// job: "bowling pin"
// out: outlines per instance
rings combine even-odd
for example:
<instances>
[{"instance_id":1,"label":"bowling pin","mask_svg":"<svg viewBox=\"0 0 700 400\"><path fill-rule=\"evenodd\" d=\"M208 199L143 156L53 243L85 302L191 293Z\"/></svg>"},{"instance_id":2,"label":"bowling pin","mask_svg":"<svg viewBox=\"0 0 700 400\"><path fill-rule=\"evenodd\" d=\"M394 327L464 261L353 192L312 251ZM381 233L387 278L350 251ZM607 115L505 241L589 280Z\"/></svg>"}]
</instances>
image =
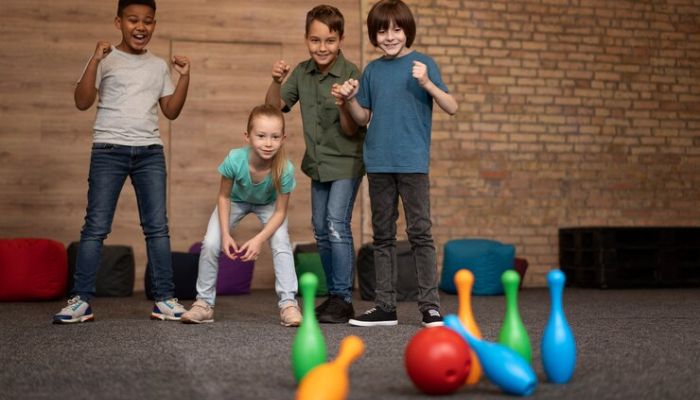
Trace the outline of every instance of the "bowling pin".
<instances>
[{"instance_id":1,"label":"bowling pin","mask_svg":"<svg viewBox=\"0 0 700 400\"><path fill-rule=\"evenodd\" d=\"M576 345L574 336L564 314L562 301L564 285L566 278L563 272L558 269L553 269L546 275L551 299L551 307L550 316L542 337L541 346L541 354L544 371L551 383L567 383L572 377L576 362Z\"/></svg>"},{"instance_id":2,"label":"bowling pin","mask_svg":"<svg viewBox=\"0 0 700 400\"><path fill-rule=\"evenodd\" d=\"M459 305L458 314L460 321L469 333L476 338L481 339L482 335L478 326L474 318L471 304L472 290L474 279L473 273L466 269L461 269L455 274L454 281L457 289ZM470 371L466 381L467 385L474 385L481 379L483 372L476 353L470 348L472 362Z\"/></svg>"},{"instance_id":3,"label":"bowling pin","mask_svg":"<svg viewBox=\"0 0 700 400\"><path fill-rule=\"evenodd\" d=\"M528 396L532 394L537 384L535 372L530 365L518 354L505 346L480 340L469 334L459 320L453 313L445 317L444 322L447 327L454 330L463 337L477 354L485 374L490 381L507 393L522 396Z\"/></svg>"},{"instance_id":4,"label":"bowling pin","mask_svg":"<svg viewBox=\"0 0 700 400\"><path fill-rule=\"evenodd\" d=\"M519 314L517 300L518 289L520 281L520 275L514 270L507 270L502 275L501 280L504 288L506 301L506 310L503 324L500 331L498 342L520 354L528 363L532 363L532 350L529 336Z\"/></svg>"},{"instance_id":5,"label":"bowling pin","mask_svg":"<svg viewBox=\"0 0 700 400\"><path fill-rule=\"evenodd\" d=\"M299 386L296 396L296 400L342 400L346 399L349 391L349 380L348 371L350 364L360 357L364 351L364 343L358 336L348 336L342 340L337 358L332 362L322 364L314 368L304 377Z\"/></svg>"},{"instance_id":6,"label":"bowling pin","mask_svg":"<svg viewBox=\"0 0 700 400\"><path fill-rule=\"evenodd\" d=\"M301 325L297 331L292 344L291 355L291 360L294 376L297 382L300 382L305 375L315 367L327 361L327 352L324 338L315 315L314 303L316 291L318 284L318 279L315 274L308 272L301 275L299 282L300 290L302 294L303 304L303 317Z\"/></svg>"}]
</instances>

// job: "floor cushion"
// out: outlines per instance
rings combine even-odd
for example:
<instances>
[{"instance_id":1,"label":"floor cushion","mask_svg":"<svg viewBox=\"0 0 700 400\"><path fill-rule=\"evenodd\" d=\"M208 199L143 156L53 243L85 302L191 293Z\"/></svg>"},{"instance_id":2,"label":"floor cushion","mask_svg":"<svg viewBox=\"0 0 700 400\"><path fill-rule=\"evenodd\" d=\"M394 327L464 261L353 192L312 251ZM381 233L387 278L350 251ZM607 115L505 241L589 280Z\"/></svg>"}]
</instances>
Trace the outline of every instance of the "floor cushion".
<instances>
[{"instance_id":1,"label":"floor cushion","mask_svg":"<svg viewBox=\"0 0 700 400\"><path fill-rule=\"evenodd\" d=\"M446 293L453 294L457 293L456 287L454 283L454 276L459 269L468 269L474 274L474 282L472 290L472 295L499 295L504 293L501 280L501 276L503 272L514 267L515 259L515 246L508 244L504 244L497 241L484 239L460 239L448 241L444 247L443 266L439 288Z\"/></svg>"},{"instance_id":2,"label":"floor cushion","mask_svg":"<svg viewBox=\"0 0 700 400\"><path fill-rule=\"evenodd\" d=\"M415 262L412 255L410 243L405 241L396 241L396 247L397 265L398 269L397 274L396 297L397 301L413 301L417 300L418 292L418 287ZM361 246L357 258L357 272L360 295L363 300L375 300L375 295L376 279L374 259L374 248L371 243Z\"/></svg>"},{"instance_id":3,"label":"floor cushion","mask_svg":"<svg viewBox=\"0 0 700 400\"><path fill-rule=\"evenodd\" d=\"M180 300L192 300L196 298L196 283L198 275L198 268L199 254L180 252L172 252L172 262L174 293L174 297ZM144 282L146 297L150 300L154 300L152 289L152 282L147 268L144 278Z\"/></svg>"},{"instance_id":4,"label":"floor cushion","mask_svg":"<svg viewBox=\"0 0 700 400\"><path fill-rule=\"evenodd\" d=\"M123 245L103 245L99 268L97 272L95 284L95 296L100 297L123 297L132 296L135 279L135 260L133 250L131 246ZM72 292L77 255L80 242L74 241L69 245L67 250L68 258L68 293Z\"/></svg>"},{"instance_id":5,"label":"floor cushion","mask_svg":"<svg viewBox=\"0 0 700 400\"><path fill-rule=\"evenodd\" d=\"M233 260L229 258L221 251L219 258L219 266L216 289L217 295L234 295L249 294L251 290L255 261L243 261L239 259ZM199 255L202 245L200 241L190 246L189 253Z\"/></svg>"},{"instance_id":6,"label":"floor cushion","mask_svg":"<svg viewBox=\"0 0 700 400\"><path fill-rule=\"evenodd\" d=\"M316 296L327 296L328 294L327 281L316 243L308 243L306 244L297 244L294 249L293 255L296 273L298 280L305 272L310 272L316 275L318 279L318 284L316 292Z\"/></svg>"},{"instance_id":7,"label":"floor cushion","mask_svg":"<svg viewBox=\"0 0 700 400\"><path fill-rule=\"evenodd\" d=\"M50 239L34 238L18 238L16 239L0 239L0 301L15 301L48 300L60 298L65 295L67 283L67 259L66 250L63 244Z\"/></svg>"}]
</instances>

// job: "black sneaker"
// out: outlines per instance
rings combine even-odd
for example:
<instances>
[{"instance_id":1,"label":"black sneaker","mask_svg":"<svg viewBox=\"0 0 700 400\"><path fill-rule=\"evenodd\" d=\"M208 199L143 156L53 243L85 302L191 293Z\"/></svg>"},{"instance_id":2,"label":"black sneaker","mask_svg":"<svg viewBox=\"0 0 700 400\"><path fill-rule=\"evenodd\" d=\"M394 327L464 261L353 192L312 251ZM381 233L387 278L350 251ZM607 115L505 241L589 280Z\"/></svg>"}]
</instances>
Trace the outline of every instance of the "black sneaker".
<instances>
[{"instance_id":1,"label":"black sneaker","mask_svg":"<svg viewBox=\"0 0 700 400\"><path fill-rule=\"evenodd\" d=\"M345 301L340 297L331 296L326 307L317 315L317 318L320 323L347 323L354 315L354 309L352 304Z\"/></svg>"},{"instance_id":2,"label":"black sneaker","mask_svg":"<svg viewBox=\"0 0 700 400\"><path fill-rule=\"evenodd\" d=\"M361 315L348 321L350 325L357 326L393 326L398 324L398 321L396 311L387 312L378 307L375 307L370 309Z\"/></svg>"},{"instance_id":3,"label":"black sneaker","mask_svg":"<svg viewBox=\"0 0 700 400\"><path fill-rule=\"evenodd\" d=\"M439 311L435 309L429 309L422 312L422 320L421 325L425 327L429 327L444 326L443 319Z\"/></svg>"},{"instance_id":4,"label":"black sneaker","mask_svg":"<svg viewBox=\"0 0 700 400\"><path fill-rule=\"evenodd\" d=\"M322 303L315 307L315 312L317 318L325 309L329 304L330 302L330 295L329 297L325 299Z\"/></svg>"}]
</instances>

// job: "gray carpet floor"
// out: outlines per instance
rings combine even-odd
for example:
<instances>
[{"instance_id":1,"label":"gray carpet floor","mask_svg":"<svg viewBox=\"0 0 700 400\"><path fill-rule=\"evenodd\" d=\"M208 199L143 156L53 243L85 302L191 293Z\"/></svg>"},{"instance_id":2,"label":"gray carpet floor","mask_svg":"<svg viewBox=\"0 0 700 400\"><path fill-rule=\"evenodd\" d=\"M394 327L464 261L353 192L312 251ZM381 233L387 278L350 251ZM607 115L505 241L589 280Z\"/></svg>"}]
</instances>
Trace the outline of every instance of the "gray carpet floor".
<instances>
[{"instance_id":1,"label":"gray carpet floor","mask_svg":"<svg viewBox=\"0 0 700 400\"><path fill-rule=\"evenodd\" d=\"M93 304L96 322L67 326L51 325L51 316L63 306L63 302L0 303L0 399L293 399L295 394L295 385L290 365L290 348L296 329L279 326L275 294L269 289L248 295L218 298L215 324L195 325L148 320L151 304L140 292L129 298L97 298ZM578 361L573 380L564 386L546 383L540 359L539 342L550 311L547 289L526 289L519 294L521 314L533 344L533 364L539 380L533 399L699 399L700 392L700 289L608 290L566 288L564 300L567 316L577 340ZM366 344L365 354L350 367L350 399L430 399L413 386L404 369L403 357L406 344L420 328L420 317L415 303L399 303L398 313L400 324L394 327L359 328L346 325L322 325L330 357L335 358L341 338L351 334L360 336ZM504 312L504 297L474 297L472 306L485 339L497 339ZM496 399L510 397L485 380L474 387L461 389L445 398ZM457 312L457 296L442 294L443 313ZM356 312L361 312L373 305L358 298L355 303Z\"/></svg>"}]
</instances>

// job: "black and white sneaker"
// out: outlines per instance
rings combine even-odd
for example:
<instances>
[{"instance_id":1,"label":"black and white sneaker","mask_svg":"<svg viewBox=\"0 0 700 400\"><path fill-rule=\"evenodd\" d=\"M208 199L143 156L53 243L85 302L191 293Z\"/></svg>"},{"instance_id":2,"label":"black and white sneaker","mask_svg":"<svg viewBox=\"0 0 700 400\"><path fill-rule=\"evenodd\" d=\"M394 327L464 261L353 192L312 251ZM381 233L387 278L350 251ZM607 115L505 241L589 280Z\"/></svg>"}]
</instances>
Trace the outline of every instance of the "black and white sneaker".
<instances>
[{"instance_id":1,"label":"black and white sneaker","mask_svg":"<svg viewBox=\"0 0 700 400\"><path fill-rule=\"evenodd\" d=\"M425 327L429 327L444 326L443 319L439 311L435 309L429 309L422 312L422 320L421 325Z\"/></svg>"},{"instance_id":2,"label":"black and white sneaker","mask_svg":"<svg viewBox=\"0 0 700 400\"><path fill-rule=\"evenodd\" d=\"M387 312L378 307L375 307L368 310L361 315L348 321L349 324L355 326L393 326L398 324L398 321L396 311Z\"/></svg>"}]
</instances>

